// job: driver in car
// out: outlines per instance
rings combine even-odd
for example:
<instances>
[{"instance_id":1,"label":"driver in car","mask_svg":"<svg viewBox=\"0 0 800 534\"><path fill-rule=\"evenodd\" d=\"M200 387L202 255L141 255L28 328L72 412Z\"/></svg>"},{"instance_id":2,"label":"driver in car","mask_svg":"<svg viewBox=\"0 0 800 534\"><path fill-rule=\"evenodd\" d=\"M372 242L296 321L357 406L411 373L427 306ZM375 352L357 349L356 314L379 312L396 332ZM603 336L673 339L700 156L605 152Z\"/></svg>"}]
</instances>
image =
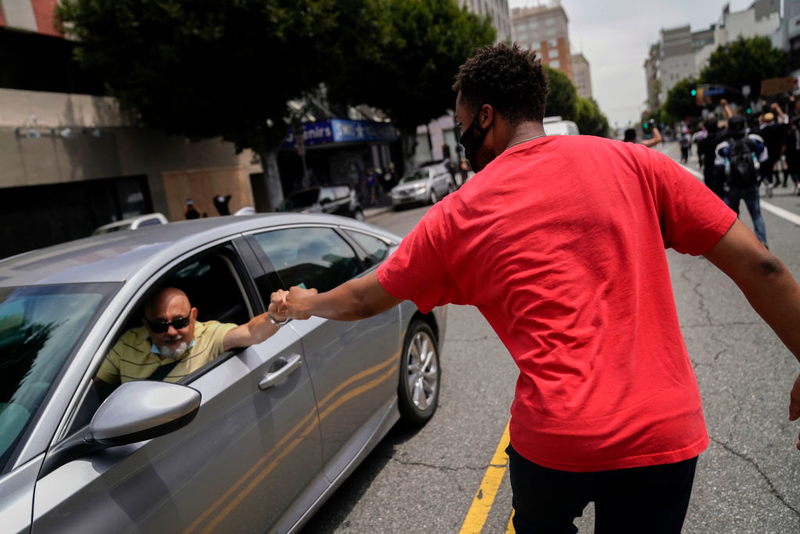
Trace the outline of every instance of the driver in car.
<instances>
[{"instance_id":1,"label":"driver in car","mask_svg":"<svg viewBox=\"0 0 800 534\"><path fill-rule=\"evenodd\" d=\"M226 351L260 343L272 336L287 319L285 314L278 312L275 304L270 304L268 311L241 325L211 321L201 322L196 320L198 312L184 292L174 287L165 287L148 298L145 304L141 327L134 328L123 334L105 358L95 378L95 384L103 397L119 384L135 380L159 380L175 382L199 369Z\"/></svg>"}]
</instances>

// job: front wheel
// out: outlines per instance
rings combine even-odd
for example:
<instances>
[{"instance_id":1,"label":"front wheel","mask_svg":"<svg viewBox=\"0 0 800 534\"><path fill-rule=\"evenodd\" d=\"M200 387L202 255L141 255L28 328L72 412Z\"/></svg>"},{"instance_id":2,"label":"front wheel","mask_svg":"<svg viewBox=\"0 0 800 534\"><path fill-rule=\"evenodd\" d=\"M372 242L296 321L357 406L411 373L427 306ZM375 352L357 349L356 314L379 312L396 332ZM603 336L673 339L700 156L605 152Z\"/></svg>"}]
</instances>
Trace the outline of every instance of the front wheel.
<instances>
[{"instance_id":1,"label":"front wheel","mask_svg":"<svg viewBox=\"0 0 800 534\"><path fill-rule=\"evenodd\" d=\"M429 198L429 202L432 206L433 205L437 202L438 198L434 190L432 188L430 194Z\"/></svg>"},{"instance_id":2,"label":"front wheel","mask_svg":"<svg viewBox=\"0 0 800 534\"><path fill-rule=\"evenodd\" d=\"M420 320L415 320L410 325L404 343L398 390L399 409L404 422L411 426L421 426L431 419L438 406L439 388L441 373L439 363L438 347L432 330L427 324Z\"/></svg>"},{"instance_id":3,"label":"front wheel","mask_svg":"<svg viewBox=\"0 0 800 534\"><path fill-rule=\"evenodd\" d=\"M365 217L363 211L360 209L358 209L354 212L353 217L354 219L360 221L364 221Z\"/></svg>"}]
</instances>

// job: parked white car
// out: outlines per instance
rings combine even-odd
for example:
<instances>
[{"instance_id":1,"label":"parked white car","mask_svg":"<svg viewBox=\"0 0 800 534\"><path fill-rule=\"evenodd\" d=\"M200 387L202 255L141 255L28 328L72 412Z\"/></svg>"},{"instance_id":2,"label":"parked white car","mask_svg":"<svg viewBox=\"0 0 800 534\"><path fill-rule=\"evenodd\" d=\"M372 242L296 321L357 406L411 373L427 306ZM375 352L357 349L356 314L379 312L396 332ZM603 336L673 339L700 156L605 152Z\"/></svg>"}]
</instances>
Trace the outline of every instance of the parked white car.
<instances>
[{"instance_id":1,"label":"parked white car","mask_svg":"<svg viewBox=\"0 0 800 534\"><path fill-rule=\"evenodd\" d=\"M572 121L564 120L559 116L553 116L551 117L544 117L543 124L544 128L547 135L578 135L580 134L578 126Z\"/></svg>"},{"instance_id":2,"label":"parked white car","mask_svg":"<svg viewBox=\"0 0 800 534\"><path fill-rule=\"evenodd\" d=\"M440 163L434 165L426 166L405 175L391 191L392 206L396 208L403 205L428 203L433 204L448 194L456 190L454 182L446 164Z\"/></svg>"}]
</instances>

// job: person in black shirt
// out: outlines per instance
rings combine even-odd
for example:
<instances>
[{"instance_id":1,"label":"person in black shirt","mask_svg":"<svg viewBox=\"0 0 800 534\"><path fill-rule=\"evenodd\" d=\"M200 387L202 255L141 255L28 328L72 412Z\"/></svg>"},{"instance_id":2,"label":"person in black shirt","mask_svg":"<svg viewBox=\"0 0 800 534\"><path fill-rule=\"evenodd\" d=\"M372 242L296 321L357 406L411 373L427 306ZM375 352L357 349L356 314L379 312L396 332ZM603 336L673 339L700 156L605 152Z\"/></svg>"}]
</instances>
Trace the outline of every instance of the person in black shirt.
<instances>
[{"instance_id":1,"label":"person in black shirt","mask_svg":"<svg viewBox=\"0 0 800 534\"><path fill-rule=\"evenodd\" d=\"M795 185L795 193L800 195L800 130L798 126L800 122L800 116L791 119L791 128L787 132L784 138L784 147L788 171Z\"/></svg>"}]
</instances>

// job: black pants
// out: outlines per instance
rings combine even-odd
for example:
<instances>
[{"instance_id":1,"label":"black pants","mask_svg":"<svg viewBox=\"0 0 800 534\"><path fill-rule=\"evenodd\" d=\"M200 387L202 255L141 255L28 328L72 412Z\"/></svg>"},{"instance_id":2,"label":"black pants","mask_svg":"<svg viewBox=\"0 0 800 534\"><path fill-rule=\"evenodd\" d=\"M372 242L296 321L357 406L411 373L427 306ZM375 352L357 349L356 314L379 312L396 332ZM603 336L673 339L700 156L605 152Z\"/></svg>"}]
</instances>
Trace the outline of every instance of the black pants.
<instances>
[{"instance_id":1,"label":"black pants","mask_svg":"<svg viewBox=\"0 0 800 534\"><path fill-rule=\"evenodd\" d=\"M590 501L595 503L595 534L624 534L628 533L679 534L688 508L697 461L697 457L678 463L655 466L586 473L577 473L548 469L521 457L510 445L507 450L510 462L509 466L513 496L514 515L513 524L518 534L575 534L578 530L573 523Z\"/></svg>"}]
</instances>

